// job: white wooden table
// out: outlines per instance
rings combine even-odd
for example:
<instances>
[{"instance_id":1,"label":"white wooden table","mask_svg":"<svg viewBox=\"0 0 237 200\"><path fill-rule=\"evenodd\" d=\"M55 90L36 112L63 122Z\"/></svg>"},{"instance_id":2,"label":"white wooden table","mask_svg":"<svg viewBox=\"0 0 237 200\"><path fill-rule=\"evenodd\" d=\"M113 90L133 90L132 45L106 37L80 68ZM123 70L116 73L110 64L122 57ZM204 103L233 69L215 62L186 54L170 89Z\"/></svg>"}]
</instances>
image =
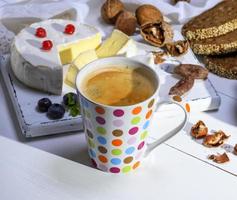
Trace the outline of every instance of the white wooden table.
<instances>
[{"instance_id":1,"label":"white wooden table","mask_svg":"<svg viewBox=\"0 0 237 200\"><path fill-rule=\"evenodd\" d=\"M90 167L90 162L87 153L85 138L83 133L74 133L43 137L34 139L26 139L21 135L17 120L1 76L0 77L0 110L1 114L0 123L0 199L5 200L48 199L46 200L57 199L71 200L78 199L183 199L208 199L236 199L237 177L192 156L164 144L157 148L155 151L136 172L126 176L115 176L101 172ZM206 113L202 112L191 114L190 122L195 123L197 119L204 119L211 129L217 129L216 125L221 124L221 129L225 129L231 134L237 134L237 81L233 81L217 77L217 76L210 74L209 78L215 86L222 99L222 103L219 110ZM95 16L87 20L92 24ZM8 1L0 1L0 6Z\"/></svg>"}]
</instances>

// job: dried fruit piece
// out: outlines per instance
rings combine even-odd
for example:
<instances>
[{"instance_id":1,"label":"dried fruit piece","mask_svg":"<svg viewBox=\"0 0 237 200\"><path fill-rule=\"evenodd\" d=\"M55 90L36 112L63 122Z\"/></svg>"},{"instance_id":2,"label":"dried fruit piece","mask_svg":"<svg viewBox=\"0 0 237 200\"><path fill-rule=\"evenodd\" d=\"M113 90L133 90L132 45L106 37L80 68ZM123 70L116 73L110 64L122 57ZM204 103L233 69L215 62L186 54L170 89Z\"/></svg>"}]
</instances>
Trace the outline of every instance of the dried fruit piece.
<instances>
[{"instance_id":1,"label":"dried fruit piece","mask_svg":"<svg viewBox=\"0 0 237 200\"><path fill-rule=\"evenodd\" d=\"M70 34L73 34L75 31L75 26L72 24L67 24L65 28L64 33L72 35Z\"/></svg>"},{"instance_id":2,"label":"dried fruit piece","mask_svg":"<svg viewBox=\"0 0 237 200\"><path fill-rule=\"evenodd\" d=\"M208 76L208 71L207 69L203 67L198 65L188 64L182 64L180 65L176 67L175 66L174 73L175 73L183 77L187 77L191 76L195 79L206 79Z\"/></svg>"},{"instance_id":3,"label":"dried fruit piece","mask_svg":"<svg viewBox=\"0 0 237 200\"><path fill-rule=\"evenodd\" d=\"M225 140L226 140L231 136L227 136L223 131L219 130L218 132L214 132L214 134L210 135L208 135L204 138L203 145L207 147L217 147L223 144L224 144Z\"/></svg>"},{"instance_id":4,"label":"dried fruit piece","mask_svg":"<svg viewBox=\"0 0 237 200\"><path fill-rule=\"evenodd\" d=\"M208 157L208 159L212 160L217 163L221 163L219 164L224 163L225 163L229 161L229 158L227 154L225 153L221 154L213 155L215 154L213 154Z\"/></svg>"},{"instance_id":5,"label":"dried fruit piece","mask_svg":"<svg viewBox=\"0 0 237 200\"><path fill-rule=\"evenodd\" d=\"M162 47L167 43L172 41L174 33L173 32L171 25L166 22L162 21L164 22L154 22L145 24L141 26L141 31L140 29L141 34L144 39L144 40L153 45L158 47Z\"/></svg>"},{"instance_id":6,"label":"dried fruit piece","mask_svg":"<svg viewBox=\"0 0 237 200\"><path fill-rule=\"evenodd\" d=\"M105 22L109 23L110 24L114 24L116 21L117 17L120 12L124 10L124 6L122 2L119 0L108 0L102 5L101 10L101 15Z\"/></svg>"},{"instance_id":7,"label":"dried fruit piece","mask_svg":"<svg viewBox=\"0 0 237 200\"><path fill-rule=\"evenodd\" d=\"M35 36L40 37L38 38L43 38L47 36L46 30L44 28L40 27L36 29Z\"/></svg>"},{"instance_id":8,"label":"dried fruit piece","mask_svg":"<svg viewBox=\"0 0 237 200\"><path fill-rule=\"evenodd\" d=\"M194 138L198 139L203 138L207 135L208 131L208 129L203 121L199 120L196 124L192 126L191 130L191 134Z\"/></svg>"},{"instance_id":9,"label":"dried fruit piece","mask_svg":"<svg viewBox=\"0 0 237 200\"><path fill-rule=\"evenodd\" d=\"M166 53L161 51L157 52L152 52L154 57L154 63L157 64L158 64L162 63L166 60L162 57L166 55Z\"/></svg>"},{"instance_id":10,"label":"dried fruit piece","mask_svg":"<svg viewBox=\"0 0 237 200\"><path fill-rule=\"evenodd\" d=\"M42 47L40 47L44 50L49 51L53 46L53 44L51 40L46 40L42 42Z\"/></svg>"},{"instance_id":11,"label":"dried fruit piece","mask_svg":"<svg viewBox=\"0 0 237 200\"><path fill-rule=\"evenodd\" d=\"M140 6L136 9L136 16L138 24L141 26L148 23L159 22L163 21L163 16L160 10L154 6L149 4L144 4Z\"/></svg>"},{"instance_id":12,"label":"dried fruit piece","mask_svg":"<svg viewBox=\"0 0 237 200\"><path fill-rule=\"evenodd\" d=\"M185 77L183 78L179 81L170 89L169 94L170 95L176 95L181 96L185 93L189 91L193 86L194 85L194 81L193 77Z\"/></svg>"},{"instance_id":13,"label":"dried fruit piece","mask_svg":"<svg viewBox=\"0 0 237 200\"><path fill-rule=\"evenodd\" d=\"M115 24L115 28L116 28L121 31L130 36L133 35L136 29L136 18L133 13L132 13L128 11L122 11L118 16Z\"/></svg>"},{"instance_id":14,"label":"dried fruit piece","mask_svg":"<svg viewBox=\"0 0 237 200\"><path fill-rule=\"evenodd\" d=\"M188 50L189 45L188 41L184 40L180 40L178 41L169 43L168 42L165 46L167 50L168 53L172 56L176 56L176 57L186 54Z\"/></svg>"}]
</instances>

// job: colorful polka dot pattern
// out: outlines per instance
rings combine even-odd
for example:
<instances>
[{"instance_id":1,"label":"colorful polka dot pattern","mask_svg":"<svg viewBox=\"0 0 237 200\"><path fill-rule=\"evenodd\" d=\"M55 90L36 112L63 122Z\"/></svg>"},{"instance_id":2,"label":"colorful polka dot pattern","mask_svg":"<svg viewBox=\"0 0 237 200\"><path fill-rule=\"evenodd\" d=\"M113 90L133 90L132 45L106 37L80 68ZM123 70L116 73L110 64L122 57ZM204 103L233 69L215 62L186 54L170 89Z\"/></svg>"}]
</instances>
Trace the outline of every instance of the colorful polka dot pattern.
<instances>
[{"instance_id":1,"label":"colorful polka dot pattern","mask_svg":"<svg viewBox=\"0 0 237 200\"><path fill-rule=\"evenodd\" d=\"M120 109L118 109L114 111L113 114L114 116L118 117L122 117L124 115L124 111Z\"/></svg>"},{"instance_id":2,"label":"colorful polka dot pattern","mask_svg":"<svg viewBox=\"0 0 237 200\"><path fill-rule=\"evenodd\" d=\"M125 121L124 118L127 113L122 109L115 109L111 112L112 111L107 110L101 106L95 106L94 111L90 112L90 105L84 100L85 109L86 125L87 140L89 148L89 153L93 166L98 168L103 171L114 173L127 173L137 168L140 164L140 160L144 154L145 140L148 135L148 131L146 130L149 126L151 117L153 113L153 106L156 100L152 99L147 105L147 107L138 106L131 109L128 114L131 117L129 121ZM106 123L112 123L111 125L113 129L108 131L106 128ZM123 129L124 123L127 127L128 122L130 127L127 130ZM107 119L106 114L111 113L111 119Z\"/></svg>"},{"instance_id":3,"label":"colorful polka dot pattern","mask_svg":"<svg viewBox=\"0 0 237 200\"><path fill-rule=\"evenodd\" d=\"M105 112L104 108L100 107L101 106L97 106L96 105L95 110L97 113L103 115L101 114L105 114Z\"/></svg>"}]
</instances>

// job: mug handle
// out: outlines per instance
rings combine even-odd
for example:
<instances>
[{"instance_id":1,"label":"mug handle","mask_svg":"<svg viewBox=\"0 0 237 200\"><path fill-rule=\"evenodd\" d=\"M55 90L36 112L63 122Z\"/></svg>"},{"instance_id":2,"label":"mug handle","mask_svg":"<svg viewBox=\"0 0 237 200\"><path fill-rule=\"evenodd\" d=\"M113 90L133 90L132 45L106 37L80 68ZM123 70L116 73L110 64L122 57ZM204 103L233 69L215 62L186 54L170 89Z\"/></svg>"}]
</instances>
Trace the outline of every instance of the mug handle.
<instances>
[{"instance_id":1,"label":"mug handle","mask_svg":"<svg viewBox=\"0 0 237 200\"><path fill-rule=\"evenodd\" d=\"M158 103L157 103L155 112L157 111L159 106L165 104L175 104L182 109L185 114L185 115L184 119L180 125L163 136L155 141L151 143L147 144L147 148L144 155L145 157L158 146L169 139L170 138L176 134L183 129L186 125L189 118L190 107L188 103L185 103L185 105L169 100L164 100L166 101L162 101Z\"/></svg>"}]
</instances>

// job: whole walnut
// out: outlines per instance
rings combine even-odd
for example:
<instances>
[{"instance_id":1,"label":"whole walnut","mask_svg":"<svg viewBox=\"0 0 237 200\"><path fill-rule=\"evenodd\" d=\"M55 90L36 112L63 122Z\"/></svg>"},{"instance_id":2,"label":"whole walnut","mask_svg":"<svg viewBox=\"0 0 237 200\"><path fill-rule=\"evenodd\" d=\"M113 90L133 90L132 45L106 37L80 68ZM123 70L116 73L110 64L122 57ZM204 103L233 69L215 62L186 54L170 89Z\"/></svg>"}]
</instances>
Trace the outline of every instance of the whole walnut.
<instances>
[{"instance_id":1,"label":"whole walnut","mask_svg":"<svg viewBox=\"0 0 237 200\"><path fill-rule=\"evenodd\" d=\"M119 0L106 0L106 2L102 5L101 10L101 15L103 19L106 23L113 24L116 22L117 17L120 12L124 10L124 6L122 2Z\"/></svg>"},{"instance_id":2,"label":"whole walnut","mask_svg":"<svg viewBox=\"0 0 237 200\"><path fill-rule=\"evenodd\" d=\"M128 11L122 11L118 16L116 21L115 28L116 28L121 31L130 36L133 35L136 29L136 25L137 21L136 18L133 13L132 13Z\"/></svg>"},{"instance_id":3,"label":"whole walnut","mask_svg":"<svg viewBox=\"0 0 237 200\"><path fill-rule=\"evenodd\" d=\"M160 10L154 6L149 4L144 4L140 6L136 9L136 15L138 23L141 26L148 23L151 23L163 21L163 16Z\"/></svg>"}]
</instances>

